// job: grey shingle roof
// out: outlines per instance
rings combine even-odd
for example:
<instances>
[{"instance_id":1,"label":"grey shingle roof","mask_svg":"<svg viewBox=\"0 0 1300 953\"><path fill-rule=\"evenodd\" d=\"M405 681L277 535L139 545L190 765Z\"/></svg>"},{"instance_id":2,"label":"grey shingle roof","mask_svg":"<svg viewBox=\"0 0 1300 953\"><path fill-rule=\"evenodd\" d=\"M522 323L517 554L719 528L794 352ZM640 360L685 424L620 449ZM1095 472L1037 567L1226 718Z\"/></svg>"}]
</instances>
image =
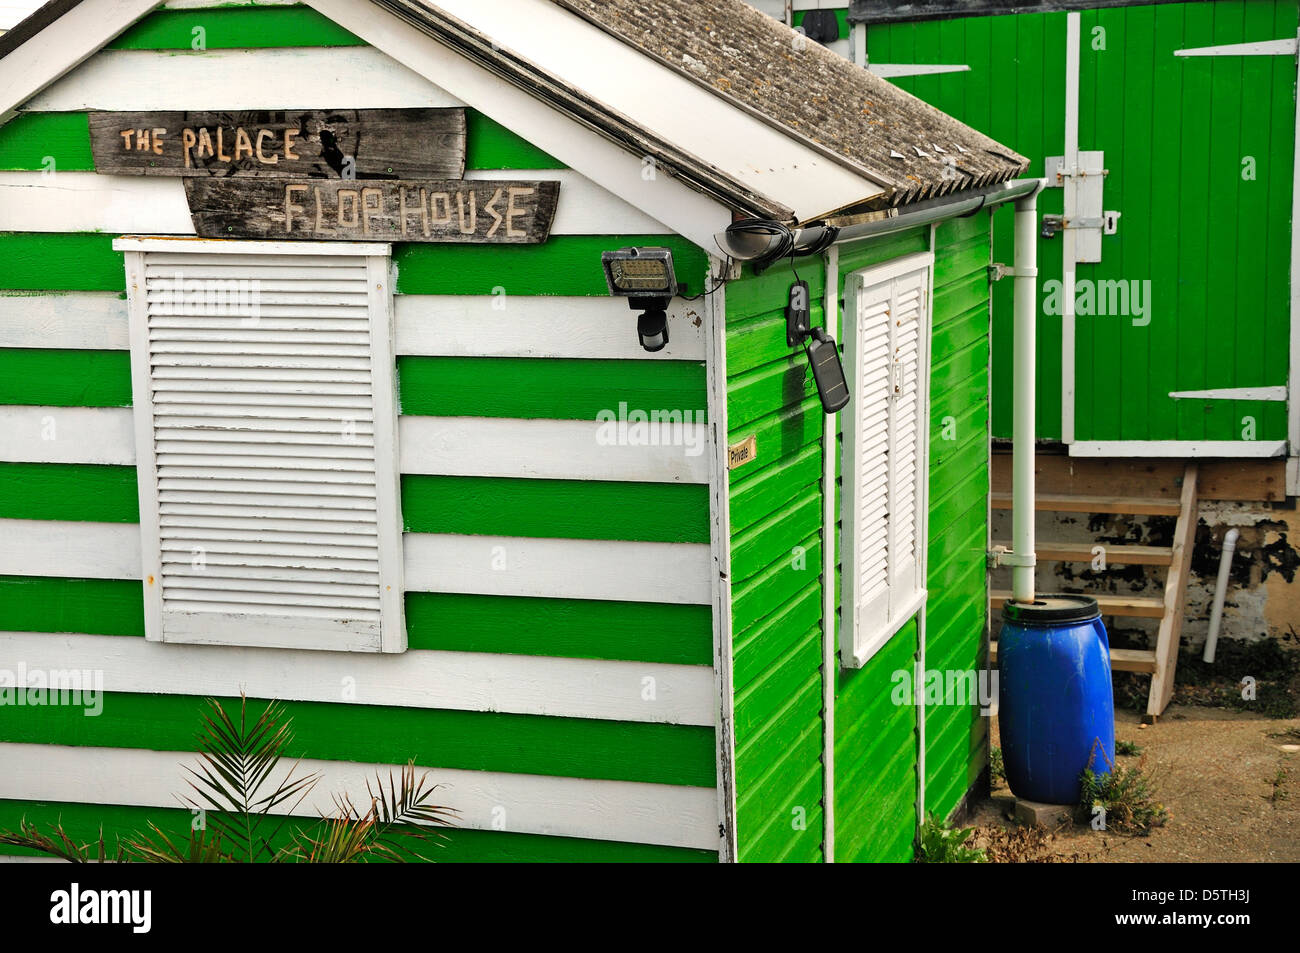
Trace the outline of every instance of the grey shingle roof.
<instances>
[{"instance_id":1,"label":"grey shingle roof","mask_svg":"<svg viewBox=\"0 0 1300 953\"><path fill-rule=\"evenodd\" d=\"M897 205L1015 178L1027 168L1028 161L1017 153L804 37L739 0L552 0L724 98L852 166L889 189L874 205Z\"/></svg>"}]
</instances>

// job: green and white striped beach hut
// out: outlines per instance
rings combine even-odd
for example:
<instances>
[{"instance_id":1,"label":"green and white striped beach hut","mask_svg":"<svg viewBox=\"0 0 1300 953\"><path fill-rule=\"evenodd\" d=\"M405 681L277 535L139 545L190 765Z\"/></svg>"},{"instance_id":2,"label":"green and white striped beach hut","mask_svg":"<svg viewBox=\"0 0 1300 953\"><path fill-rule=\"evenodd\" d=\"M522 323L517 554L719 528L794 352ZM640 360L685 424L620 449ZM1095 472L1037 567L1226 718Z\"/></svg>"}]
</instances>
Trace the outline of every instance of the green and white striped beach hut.
<instances>
[{"instance_id":1,"label":"green and white striped beach hut","mask_svg":"<svg viewBox=\"0 0 1300 953\"><path fill-rule=\"evenodd\" d=\"M1022 157L736 0L512 0L270 0L54 0L0 40L0 639L0 828L60 820L72 834L190 827L177 802L204 698L281 700L294 720L294 753L325 777L320 791L357 790L377 767L416 762L461 815L439 857L478 861L909 861L922 812L956 812L987 766L987 728L979 703L912 705L914 668L973 675L985 656L987 596L991 222L999 202L1033 200ZM665 305L668 344L652 352L656 296L613 297L602 253L668 248L679 293ZM802 309L840 344L851 400L838 414L824 411L799 327ZM52 690L84 677L81 706Z\"/></svg>"}]
</instances>

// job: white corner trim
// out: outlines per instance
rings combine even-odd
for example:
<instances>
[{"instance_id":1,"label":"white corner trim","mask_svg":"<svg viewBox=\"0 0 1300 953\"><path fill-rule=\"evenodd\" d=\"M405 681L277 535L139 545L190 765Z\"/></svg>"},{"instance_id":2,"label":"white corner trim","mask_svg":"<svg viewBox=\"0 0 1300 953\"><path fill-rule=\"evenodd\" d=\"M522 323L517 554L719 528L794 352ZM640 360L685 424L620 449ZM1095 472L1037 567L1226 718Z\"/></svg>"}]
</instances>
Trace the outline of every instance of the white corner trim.
<instances>
[{"instance_id":1,"label":"white corner trim","mask_svg":"<svg viewBox=\"0 0 1300 953\"><path fill-rule=\"evenodd\" d=\"M720 858L724 863L738 860L738 845L735 768L733 649L729 492L726 353L725 286L722 282L728 264L711 255L708 277L719 286L704 299L708 422L710 433L709 476L711 520L709 573L713 623L714 655L716 794Z\"/></svg>"}]
</instances>

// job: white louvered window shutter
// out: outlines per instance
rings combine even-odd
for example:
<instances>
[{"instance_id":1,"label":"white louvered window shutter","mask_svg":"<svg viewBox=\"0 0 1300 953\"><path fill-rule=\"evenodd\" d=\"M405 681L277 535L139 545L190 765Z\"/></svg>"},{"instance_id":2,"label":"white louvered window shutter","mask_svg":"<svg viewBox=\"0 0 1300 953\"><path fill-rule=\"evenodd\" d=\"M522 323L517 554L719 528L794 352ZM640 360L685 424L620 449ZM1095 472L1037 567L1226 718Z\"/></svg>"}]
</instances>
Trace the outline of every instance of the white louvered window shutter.
<instances>
[{"instance_id":1,"label":"white louvered window shutter","mask_svg":"<svg viewBox=\"0 0 1300 953\"><path fill-rule=\"evenodd\" d=\"M846 361L852 375L852 427L846 422L845 521L845 623L841 640L841 660L846 666L862 666L919 608L924 597L928 456L930 296L932 256L924 254L856 273L846 280Z\"/></svg>"},{"instance_id":2,"label":"white louvered window shutter","mask_svg":"<svg viewBox=\"0 0 1300 953\"><path fill-rule=\"evenodd\" d=\"M397 405L387 245L122 239L114 244L126 252L147 638L170 642L349 651L405 650L400 502L396 455Z\"/></svg>"}]
</instances>

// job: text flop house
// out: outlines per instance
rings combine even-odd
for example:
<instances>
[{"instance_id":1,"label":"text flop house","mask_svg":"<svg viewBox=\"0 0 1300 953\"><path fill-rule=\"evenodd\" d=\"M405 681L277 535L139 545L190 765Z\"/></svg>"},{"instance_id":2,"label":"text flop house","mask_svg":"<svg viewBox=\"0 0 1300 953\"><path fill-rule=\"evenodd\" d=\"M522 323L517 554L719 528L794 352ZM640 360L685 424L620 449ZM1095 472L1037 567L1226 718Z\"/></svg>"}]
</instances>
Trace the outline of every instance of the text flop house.
<instances>
[{"instance_id":1,"label":"text flop house","mask_svg":"<svg viewBox=\"0 0 1300 953\"><path fill-rule=\"evenodd\" d=\"M920 808L950 814L978 777L987 743L978 707L899 705L895 672L979 665L986 607L990 209L944 218L948 199L992 192L1024 171L1022 158L737 2L369 2L168 9L144 0L56 0L0 40L0 389L0 668L31 673L86 671L103 680L102 714L63 704L0 704L0 827L59 819L75 834L189 825L176 803L203 697L283 700L295 722L295 752L324 774L320 798L409 759L430 771L461 820L440 855L449 860L909 860ZM739 216L794 227L832 218L902 224L773 262L729 265L716 238ZM810 369L809 325L840 342L851 402L828 417ZM612 297L601 253L638 248L608 265L638 295ZM678 296L645 291L666 266L668 248Z\"/></svg>"}]
</instances>

